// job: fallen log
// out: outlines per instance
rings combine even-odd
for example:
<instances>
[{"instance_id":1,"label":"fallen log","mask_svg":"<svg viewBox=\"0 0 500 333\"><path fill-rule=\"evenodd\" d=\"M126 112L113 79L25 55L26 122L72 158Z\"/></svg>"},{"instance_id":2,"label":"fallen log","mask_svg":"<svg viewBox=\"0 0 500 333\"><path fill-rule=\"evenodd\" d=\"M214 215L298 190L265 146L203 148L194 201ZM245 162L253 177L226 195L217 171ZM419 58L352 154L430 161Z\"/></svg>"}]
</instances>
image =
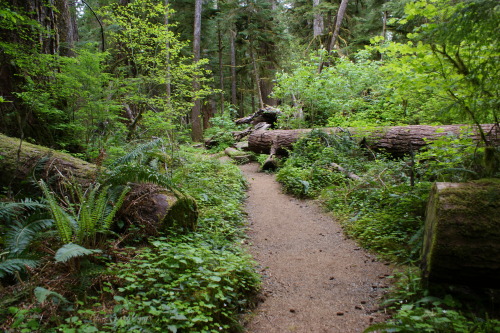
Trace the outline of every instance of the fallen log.
<instances>
[{"instance_id":1,"label":"fallen log","mask_svg":"<svg viewBox=\"0 0 500 333\"><path fill-rule=\"evenodd\" d=\"M232 147L227 147L224 151L225 154L239 164L242 164L250 162L253 158L253 155L250 153L242 151Z\"/></svg>"},{"instance_id":2,"label":"fallen log","mask_svg":"<svg viewBox=\"0 0 500 333\"><path fill-rule=\"evenodd\" d=\"M351 179L359 181L363 179L359 176L347 170L341 166L336 163L333 162L329 164L336 170L342 173L347 177Z\"/></svg>"},{"instance_id":3,"label":"fallen log","mask_svg":"<svg viewBox=\"0 0 500 333\"><path fill-rule=\"evenodd\" d=\"M277 145L272 145L270 150L270 154L266 160L264 162L261 168L264 171L272 171L276 170L278 166L278 162L276 156L277 149Z\"/></svg>"},{"instance_id":4,"label":"fallen log","mask_svg":"<svg viewBox=\"0 0 500 333\"><path fill-rule=\"evenodd\" d=\"M64 194L65 188L64 184L68 182L76 182L85 188L98 179L99 175L104 172L104 168L64 153L55 151L48 148L28 143L0 134L0 185L9 187L17 191L25 190L32 191L27 181L31 178L44 180L51 185L51 189L60 194ZM146 234L151 235L171 227L180 228L184 230L192 230L196 227L197 215L197 209L195 200L189 196L152 184L129 184L131 188L117 216L130 223L143 228Z\"/></svg>"},{"instance_id":5,"label":"fallen log","mask_svg":"<svg viewBox=\"0 0 500 333\"><path fill-rule=\"evenodd\" d=\"M281 110L268 106L267 107L260 109L254 113L248 116L241 118L235 120L235 124L239 125L240 124L250 124L255 125L261 122L269 123L272 127L276 124L279 114L281 114Z\"/></svg>"},{"instance_id":6,"label":"fallen log","mask_svg":"<svg viewBox=\"0 0 500 333\"><path fill-rule=\"evenodd\" d=\"M254 127L250 126L244 130L242 131L236 131L232 132L234 139L238 142L240 141L244 138L249 135L254 131L259 130L266 130L270 128L271 126L272 125L265 122L259 122L261 123L257 123Z\"/></svg>"},{"instance_id":7,"label":"fallen log","mask_svg":"<svg viewBox=\"0 0 500 333\"><path fill-rule=\"evenodd\" d=\"M486 179L467 183L434 183L427 208L421 266L424 278L430 282L442 282L480 287L500 288L500 179Z\"/></svg>"},{"instance_id":8,"label":"fallen log","mask_svg":"<svg viewBox=\"0 0 500 333\"><path fill-rule=\"evenodd\" d=\"M443 136L451 134L460 134L466 131L468 136L476 141L480 141L480 135L475 127L468 125L445 125L439 126L417 125L410 125L406 126L400 126L369 128L327 128L321 129L326 132L332 134L348 133L360 143L369 148L376 151L384 151L392 154L395 156L401 156L420 149L429 143ZM249 145L249 150L259 154L269 154L273 144L277 146L276 155L286 155L293 145L299 138L313 129L298 129L296 130L284 130L256 131L250 134L248 139ZM481 126L484 132L487 133L487 140L495 145L500 145L500 128L494 124L485 124Z\"/></svg>"}]
</instances>

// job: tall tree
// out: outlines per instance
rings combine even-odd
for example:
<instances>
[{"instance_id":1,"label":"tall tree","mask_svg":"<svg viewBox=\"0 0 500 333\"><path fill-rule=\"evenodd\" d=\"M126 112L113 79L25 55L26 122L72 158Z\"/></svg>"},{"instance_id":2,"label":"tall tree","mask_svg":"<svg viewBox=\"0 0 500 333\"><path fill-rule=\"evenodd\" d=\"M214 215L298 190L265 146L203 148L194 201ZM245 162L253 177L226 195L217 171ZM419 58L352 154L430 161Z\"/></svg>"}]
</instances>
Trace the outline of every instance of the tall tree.
<instances>
[{"instance_id":1,"label":"tall tree","mask_svg":"<svg viewBox=\"0 0 500 333\"><path fill-rule=\"evenodd\" d=\"M340 5L338 11L335 22L334 30L329 44L328 51L332 51L334 47L338 49L340 48L338 43L338 39L342 22L344 18L349 0L342 0Z\"/></svg>"},{"instance_id":2,"label":"tall tree","mask_svg":"<svg viewBox=\"0 0 500 333\"><path fill-rule=\"evenodd\" d=\"M192 137L193 141L201 141L203 137L203 132L201 118L201 100L197 93L200 89L199 79L196 76L193 81L194 100L194 104L192 108L191 115ZM193 43L193 60L195 64L199 62L201 58L201 22L202 4L202 0L195 0L194 24Z\"/></svg>"},{"instance_id":3,"label":"tall tree","mask_svg":"<svg viewBox=\"0 0 500 333\"><path fill-rule=\"evenodd\" d=\"M320 0L313 0L313 11L314 15L313 24L313 37L315 38L322 35L324 32L324 24L323 15L319 8L320 2Z\"/></svg>"}]
</instances>

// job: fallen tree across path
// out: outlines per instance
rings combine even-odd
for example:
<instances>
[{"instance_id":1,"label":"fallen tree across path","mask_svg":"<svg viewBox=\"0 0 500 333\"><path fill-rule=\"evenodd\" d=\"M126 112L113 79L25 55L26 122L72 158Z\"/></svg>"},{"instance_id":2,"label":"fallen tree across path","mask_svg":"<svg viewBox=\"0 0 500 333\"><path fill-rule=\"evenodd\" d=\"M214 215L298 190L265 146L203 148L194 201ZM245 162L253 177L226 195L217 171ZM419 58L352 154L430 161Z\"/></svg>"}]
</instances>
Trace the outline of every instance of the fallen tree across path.
<instances>
[{"instance_id":1,"label":"fallen tree across path","mask_svg":"<svg viewBox=\"0 0 500 333\"><path fill-rule=\"evenodd\" d=\"M481 136L477 129L470 125L444 125L440 126L418 125L409 125L407 126L399 126L368 128L323 128L325 132L333 134L347 133L358 140L360 144L377 151L384 151L399 156L418 150L425 146L430 142L446 135L465 133L475 141L481 141ZM256 131L250 134L248 141L249 145L248 150L252 151L259 154L270 154L272 147L276 149L275 154L280 155L287 155L287 152L298 139L313 129L298 129L296 130L284 130ZM500 145L500 129L498 125L492 124L483 124L481 127L489 143L493 145Z\"/></svg>"}]
</instances>

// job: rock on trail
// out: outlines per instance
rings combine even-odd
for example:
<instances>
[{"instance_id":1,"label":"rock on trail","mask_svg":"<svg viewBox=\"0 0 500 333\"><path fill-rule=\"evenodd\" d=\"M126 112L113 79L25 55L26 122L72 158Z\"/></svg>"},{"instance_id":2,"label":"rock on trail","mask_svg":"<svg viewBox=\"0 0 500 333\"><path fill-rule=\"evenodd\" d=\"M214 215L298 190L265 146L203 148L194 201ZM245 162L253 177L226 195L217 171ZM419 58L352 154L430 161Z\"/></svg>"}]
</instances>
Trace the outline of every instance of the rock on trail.
<instances>
[{"instance_id":1,"label":"rock on trail","mask_svg":"<svg viewBox=\"0 0 500 333\"><path fill-rule=\"evenodd\" d=\"M361 332L372 323L383 320L385 315L377 312L379 298L387 288L389 281L385 278L392 272L389 267L377 261L374 256L359 248L353 241L346 239L339 224L312 201L299 200L283 194L273 175L258 172L258 165L254 163L240 166L250 184L246 205L249 221L250 251L260 265L261 273L264 277L261 302L246 324L246 331L250 333L297 332L322 332L337 333Z\"/></svg>"}]
</instances>

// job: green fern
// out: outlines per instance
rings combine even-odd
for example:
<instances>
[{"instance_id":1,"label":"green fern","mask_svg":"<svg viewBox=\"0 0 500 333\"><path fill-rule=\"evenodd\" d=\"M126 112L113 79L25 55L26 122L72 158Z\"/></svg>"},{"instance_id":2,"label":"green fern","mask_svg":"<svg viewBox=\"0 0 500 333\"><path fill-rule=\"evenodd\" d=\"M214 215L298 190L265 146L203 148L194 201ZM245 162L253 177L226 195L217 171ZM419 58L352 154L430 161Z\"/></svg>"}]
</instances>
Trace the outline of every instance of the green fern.
<instances>
[{"instance_id":1,"label":"green fern","mask_svg":"<svg viewBox=\"0 0 500 333\"><path fill-rule=\"evenodd\" d=\"M59 204L53 193L51 192L46 183L40 179L39 184L43 192L49 206L51 215L52 215L55 224L60 237L63 243L70 243L73 237L74 230L77 223L74 218L67 213Z\"/></svg>"},{"instance_id":2,"label":"green fern","mask_svg":"<svg viewBox=\"0 0 500 333\"><path fill-rule=\"evenodd\" d=\"M111 210L109 211L106 210L105 215L102 219L102 222L100 227L100 231L103 232L108 231L110 228L113 220L116 214L123 204L123 203L128 192L131 190L130 187L126 186L127 187L124 187L119 196L112 206ZM107 210L108 205L107 207L105 207Z\"/></svg>"},{"instance_id":3,"label":"green fern","mask_svg":"<svg viewBox=\"0 0 500 333\"><path fill-rule=\"evenodd\" d=\"M138 145L130 152L124 156L116 160L113 164L113 166L117 166L129 163L139 158L143 157L148 152L164 144L164 140L160 138L155 139L146 143Z\"/></svg>"},{"instance_id":4,"label":"green fern","mask_svg":"<svg viewBox=\"0 0 500 333\"><path fill-rule=\"evenodd\" d=\"M7 258L4 260L0 261L0 279L7 275L22 271L27 267L33 268L37 266L38 261L33 259L19 258ZM9 253L3 253L4 256ZM0 258L1 256L3 254L0 254Z\"/></svg>"},{"instance_id":5,"label":"green fern","mask_svg":"<svg viewBox=\"0 0 500 333\"><path fill-rule=\"evenodd\" d=\"M114 169L108 180L111 184L123 184L128 182L145 183L151 183L171 189L175 188L174 184L168 176L158 171L146 166L138 165L122 165L115 168Z\"/></svg>"},{"instance_id":6,"label":"green fern","mask_svg":"<svg viewBox=\"0 0 500 333\"><path fill-rule=\"evenodd\" d=\"M12 222L10 228L7 232L5 238L6 250L14 254L20 253L25 251L33 240L38 236L40 232L51 227L53 224L53 219L47 219L46 214L38 213L40 214L32 214L25 218L16 220Z\"/></svg>"},{"instance_id":7,"label":"green fern","mask_svg":"<svg viewBox=\"0 0 500 333\"><path fill-rule=\"evenodd\" d=\"M67 299L65 298L60 294L42 287L39 287L35 288L34 293L36 298L39 303L43 303L49 298L56 303L60 303L60 302L64 303L68 303Z\"/></svg>"},{"instance_id":8,"label":"green fern","mask_svg":"<svg viewBox=\"0 0 500 333\"><path fill-rule=\"evenodd\" d=\"M97 233L103 233L108 231L111 226L113 219L123 203L126 195L130 189L129 187L120 187L121 191L117 200L113 203L111 200L115 193L110 190L110 185L103 188L98 184L94 184L84 191L81 185L77 184L71 188L73 197L78 202L72 205L65 203L66 210L58 203L55 197L44 182L40 180L40 186L47 200L49 207L60 237L63 243L69 243L73 242L84 245L95 245Z\"/></svg>"},{"instance_id":9,"label":"green fern","mask_svg":"<svg viewBox=\"0 0 500 333\"><path fill-rule=\"evenodd\" d=\"M45 203L27 198L18 202L0 202L0 220L4 221L8 224L19 216L38 209L42 209L46 207Z\"/></svg>"},{"instance_id":10,"label":"green fern","mask_svg":"<svg viewBox=\"0 0 500 333\"><path fill-rule=\"evenodd\" d=\"M72 243L68 243L59 248L56 253L54 259L55 257L56 262L66 262L71 259L74 258L102 252L101 250L97 249L88 249L77 244Z\"/></svg>"}]
</instances>

